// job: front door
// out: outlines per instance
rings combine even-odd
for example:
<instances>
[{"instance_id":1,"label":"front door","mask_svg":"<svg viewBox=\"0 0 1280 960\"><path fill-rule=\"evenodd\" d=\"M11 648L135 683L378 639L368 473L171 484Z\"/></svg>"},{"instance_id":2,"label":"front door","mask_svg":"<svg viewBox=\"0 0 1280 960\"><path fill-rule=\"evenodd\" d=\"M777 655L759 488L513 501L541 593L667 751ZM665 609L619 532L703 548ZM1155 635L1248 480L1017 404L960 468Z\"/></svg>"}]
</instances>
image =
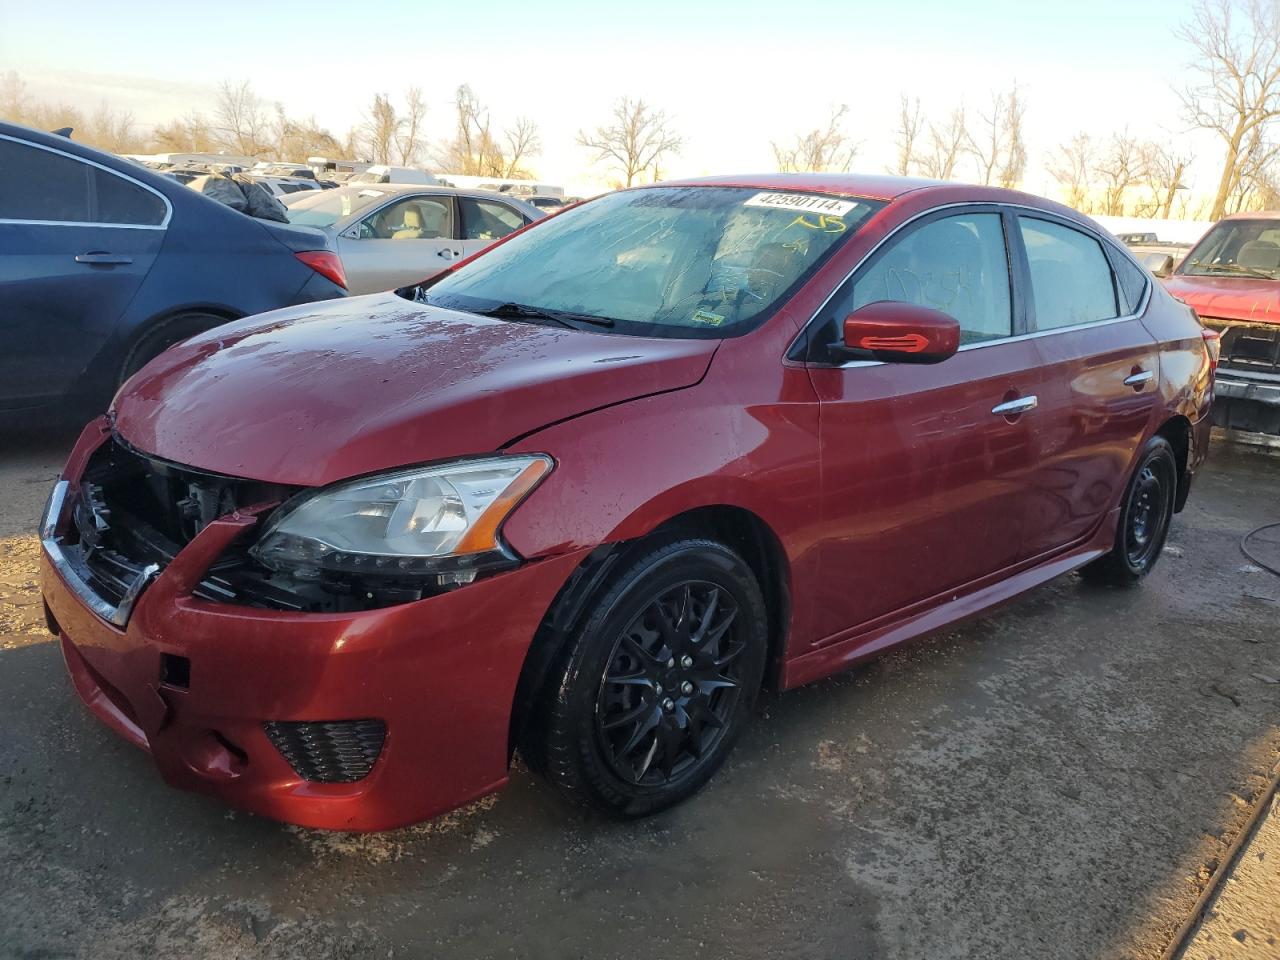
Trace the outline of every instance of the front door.
<instances>
[{"instance_id":1,"label":"front door","mask_svg":"<svg viewBox=\"0 0 1280 960\"><path fill-rule=\"evenodd\" d=\"M1005 231L1012 228L1012 217L990 207L932 216L912 225L890 239L823 309L816 336L833 340L845 315L863 304L891 299L940 309L961 321L961 352L936 366L861 362L811 365L811 376L821 404L820 425L822 501L820 597L816 606L820 635L827 637L858 627L870 628L916 605L966 587L1015 563L1022 552L1026 482L1037 456L1039 415L1033 404L1040 377L1040 359L1033 342L1018 337L1022 311L1010 279Z\"/></svg>"},{"instance_id":2,"label":"front door","mask_svg":"<svg viewBox=\"0 0 1280 960\"><path fill-rule=\"evenodd\" d=\"M354 295L390 290L421 282L449 268L453 262L463 256L463 246L456 237L456 220L453 198L445 195L415 194L397 200L380 208L338 237L338 251L348 278L349 292Z\"/></svg>"}]
</instances>

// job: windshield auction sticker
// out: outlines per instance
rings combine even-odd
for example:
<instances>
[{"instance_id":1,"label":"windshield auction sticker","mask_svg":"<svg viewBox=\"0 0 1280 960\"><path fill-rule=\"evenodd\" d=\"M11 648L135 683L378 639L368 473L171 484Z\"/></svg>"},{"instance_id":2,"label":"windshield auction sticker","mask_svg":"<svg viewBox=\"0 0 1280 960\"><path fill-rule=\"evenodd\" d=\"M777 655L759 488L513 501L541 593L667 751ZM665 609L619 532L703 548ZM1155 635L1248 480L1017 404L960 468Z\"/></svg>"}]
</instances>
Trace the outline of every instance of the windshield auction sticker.
<instances>
[{"instance_id":1,"label":"windshield auction sticker","mask_svg":"<svg viewBox=\"0 0 1280 960\"><path fill-rule=\"evenodd\" d=\"M827 197L808 194L776 193L762 192L754 195L743 204L749 207L764 207L825 215L831 217L842 217L855 208L855 202L832 199Z\"/></svg>"}]
</instances>

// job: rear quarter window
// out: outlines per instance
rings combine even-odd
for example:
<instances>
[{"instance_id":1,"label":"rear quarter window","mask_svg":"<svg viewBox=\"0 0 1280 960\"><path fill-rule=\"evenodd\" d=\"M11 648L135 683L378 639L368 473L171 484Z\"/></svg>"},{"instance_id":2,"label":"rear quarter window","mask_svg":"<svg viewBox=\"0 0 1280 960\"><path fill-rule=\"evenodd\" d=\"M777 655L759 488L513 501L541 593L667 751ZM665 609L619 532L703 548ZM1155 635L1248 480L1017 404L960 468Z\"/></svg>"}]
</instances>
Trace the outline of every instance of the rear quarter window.
<instances>
[{"instance_id":1,"label":"rear quarter window","mask_svg":"<svg viewBox=\"0 0 1280 960\"><path fill-rule=\"evenodd\" d=\"M1098 240L1081 231L1051 221L1019 216L1020 229L1026 252L1031 282L1036 330L1046 330L1111 319L1120 315L1110 262Z\"/></svg>"},{"instance_id":2,"label":"rear quarter window","mask_svg":"<svg viewBox=\"0 0 1280 960\"><path fill-rule=\"evenodd\" d=\"M166 213L165 203L159 196L140 186L104 170L94 168L94 179L96 199L94 222L100 223L157 226L163 223Z\"/></svg>"}]
</instances>

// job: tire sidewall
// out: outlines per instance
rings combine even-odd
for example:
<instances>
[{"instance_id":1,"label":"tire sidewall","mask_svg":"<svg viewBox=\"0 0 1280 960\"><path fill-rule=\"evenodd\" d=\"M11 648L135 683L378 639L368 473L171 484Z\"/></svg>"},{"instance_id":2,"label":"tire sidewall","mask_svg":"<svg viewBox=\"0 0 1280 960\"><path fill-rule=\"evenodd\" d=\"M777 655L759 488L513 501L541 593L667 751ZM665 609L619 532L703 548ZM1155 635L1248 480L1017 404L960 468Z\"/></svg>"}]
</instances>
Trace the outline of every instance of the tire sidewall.
<instances>
[{"instance_id":1,"label":"tire sidewall","mask_svg":"<svg viewBox=\"0 0 1280 960\"><path fill-rule=\"evenodd\" d=\"M1177 491L1177 464L1171 445L1162 437L1154 437L1145 448L1141 457L1135 467L1125 491L1123 505L1117 530L1116 552L1121 563L1135 579L1146 576L1154 567L1162 553L1171 525ZM1162 482L1166 487L1161 525L1157 535L1157 540L1146 561L1135 565L1128 556L1128 534L1130 515L1133 505L1133 495L1142 472L1148 466L1158 466Z\"/></svg>"},{"instance_id":2,"label":"tire sidewall","mask_svg":"<svg viewBox=\"0 0 1280 960\"><path fill-rule=\"evenodd\" d=\"M746 724L762 682L767 650L767 615L761 591L747 565L729 549L710 541L682 541L649 555L606 590L584 623L574 642L560 690L564 718L581 778L620 816L639 816L676 804L701 788L719 768ZM603 677L621 633L646 606L667 590L689 580L710 581L727 590L737 604L747 650L743 651L742 687L724 732L707 758L673 785L641 786L620 779L609 766L596 730L596 708Z\"/></svg>"},{"instance_id":3,"label":"tire sidewall","mask_svg":"<svg viewBox=\"0 0 1280 960\"><path fill-rule=\"evenodd\" d=\"M231 322L226 318L199 312L188 312L174 315L163 320L149 324L135 340L127 352L119 370L118 382L113 387L117 389L151 360L169 348L182 341L221 324Z\"/></svg>"}]
</instances>

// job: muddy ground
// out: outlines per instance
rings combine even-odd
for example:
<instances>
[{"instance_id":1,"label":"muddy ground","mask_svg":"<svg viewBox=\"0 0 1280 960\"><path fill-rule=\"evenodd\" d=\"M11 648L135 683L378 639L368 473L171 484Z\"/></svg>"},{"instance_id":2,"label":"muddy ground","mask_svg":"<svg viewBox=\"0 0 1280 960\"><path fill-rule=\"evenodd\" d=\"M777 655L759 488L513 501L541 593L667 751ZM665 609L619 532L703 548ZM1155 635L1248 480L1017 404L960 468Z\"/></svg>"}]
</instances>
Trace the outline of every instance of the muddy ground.
<instances>
[{"instance_id":1,"label":"muddy ground","mask_svg":"<svg viewBox=\"0 0 1280 960\"><path fill-rule=\"evenodd\" d=\"M1218 451L1171 534L1171 550L1142 589L1091 589L1074 576L1060 579L996 613L839 678L763 702L755 723L711 788L682 808L640 823L619 824L577 814L522 769L505 792L435 822L383 835L344 836L278 825L163 786L143 754L115 739L76 702L41 620L32 528L67 441L0 438L0 956L28 958L632 957L999 958L1158 957L1237 832L1280 747L1280 660L1280 580L1247 563L1237 545L1244 531L1280 516L1280 460ZM1280 564L1280 543L1264 546Z\"/></svg>"}]
</instances>

